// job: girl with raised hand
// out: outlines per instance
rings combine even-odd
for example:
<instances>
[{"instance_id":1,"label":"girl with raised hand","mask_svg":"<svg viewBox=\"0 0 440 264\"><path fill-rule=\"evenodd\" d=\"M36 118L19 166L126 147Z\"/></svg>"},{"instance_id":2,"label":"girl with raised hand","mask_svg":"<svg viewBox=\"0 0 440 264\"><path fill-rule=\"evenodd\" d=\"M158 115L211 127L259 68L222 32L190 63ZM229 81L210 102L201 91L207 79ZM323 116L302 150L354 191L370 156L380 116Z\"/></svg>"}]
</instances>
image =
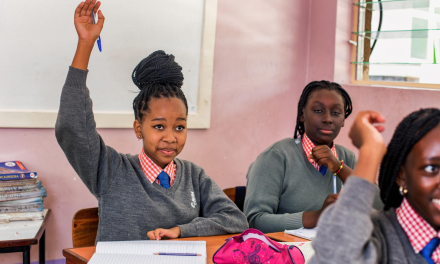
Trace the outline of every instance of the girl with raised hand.
<instances>
[{"instance_id":1,"label":"girl with raised hand","mask_svg":"<svg viewBox=\"0 0 440 264\"><path fill-rule=\"evenodd\" d=\"M104 17L99 8L101 3L92 0L80 3L75 12L75 26L79 37L77 50L62 91L60 107L56 124L56 137L68 160L87 187L98 200L100 221L96 241L134 240L205 236L243 232L248 226L245 216L206 173L198 166L190 162L176 158L186 144L188 105L181 88L183 81L182 69L174 60L174 56L166 54L162 51L156 51L140 62L133 71L132 77L134 84L141 90L133 102L135 120L133 125L135 136L144 143L139 155L122 154L105 144L97 132L92 107L92 103L86 83L88 62L95 42L103 27ZM92 23L91 13L92 9L99 19L96 25Z\"/></svg>"},{"instance_id":2,"label":"girl with raised hand","mask_svg":"<svg viewBox=\"0 0 440 264\"><path fill-rule=\"evenodd\" d=\"M385 121L381 114L371 111L359 113L351 129L350 136L354 144L359 150L359 160L354 170L337 202L323 213L318 224L318 232L313 244L316 254L310 263L342 264L365 263L403 263L407 264L440 263L440 134L440 109L422 109L409 115L398 125L387 149L380 133L384 130L383 125L374 125ZM371 211L374 196L377 191L375 185L376 173L380 163L379 179L380 195L385 206L381 211Z\"/></svg>"}]
</instances>

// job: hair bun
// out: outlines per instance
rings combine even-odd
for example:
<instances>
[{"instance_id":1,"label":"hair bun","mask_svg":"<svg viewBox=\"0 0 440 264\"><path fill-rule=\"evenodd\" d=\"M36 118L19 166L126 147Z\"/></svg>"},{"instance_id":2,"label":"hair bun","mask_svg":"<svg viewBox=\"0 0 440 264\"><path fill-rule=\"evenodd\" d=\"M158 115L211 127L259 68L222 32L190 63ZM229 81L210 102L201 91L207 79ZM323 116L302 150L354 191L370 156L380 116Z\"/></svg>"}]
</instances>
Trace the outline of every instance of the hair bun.
<instances>
[{"instance_id":1,"label":"hair bun","mask_svg":"<svg viewBox=\"0 0 440 264\"><path fill-rule=\"evenodd\" d=\"M170 54L168 56L163 50L159 50L154 52L140 62L134 69L132 75L132 79L134 84L141 90L145 89L152 85L157 83L162 84L168 84L177 86L181 87L183 83L182 67L177 64L174 60L174 56Z\"/></svg>"}]
</instances>

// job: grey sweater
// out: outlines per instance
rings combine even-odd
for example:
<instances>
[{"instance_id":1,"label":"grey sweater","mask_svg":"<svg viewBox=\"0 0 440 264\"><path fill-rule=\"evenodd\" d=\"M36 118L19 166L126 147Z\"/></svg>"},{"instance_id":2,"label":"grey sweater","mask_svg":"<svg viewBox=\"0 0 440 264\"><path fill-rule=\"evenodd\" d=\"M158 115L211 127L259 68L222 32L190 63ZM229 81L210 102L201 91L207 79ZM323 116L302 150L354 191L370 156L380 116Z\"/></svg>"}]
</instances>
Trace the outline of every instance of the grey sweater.
<instances>
[{"instance_id":1,"label":"grey sweater","mask_svg":"<svg viewBox=\"0 0 440 264\"><path fill-rule=\"evenodd\" d=\"M336 203L325 210L321 216L318 225L317 237L313 240L312 244L315 250L315 255L310 262L310 264L371 264L379 263L384 264L390 263L401 264L422 264L426 262L421 255L415 253L405 232L400 225L397 219L394 209L377 211L372 209L373 200L377 191L376 186L363 179L353 176L347 180L344 190Z\"/></svg>"},{"instance_id":2,"label":"grey sweater","mask_svg":"<svg viewBox=\"0 0 440 264\"><path fill-rule=\"evenodd\" d=\"M244 211L251 227L256 228L264 232L278 232L287 229L295 229L303 227L302 222L302 218L303 212L308 211L319 210L323 204L328 195L333 193L333 173L328 170L324 176L313 166L307 158L300 140L295 140L292 138L287 138L275 143L258 156L256 160L250 167L247 176L247 192L244 207ZM339 159L344 160L345 164L351 168L353 168L356 162L354 153L339 145L335 146ZM342 184L341 180L337 176L337 191L340 191ZM381 209L381 203L378 197L376 207Z\"/></svg>"},{"instance_id":3,"label":"grey sweater","mask_svg":"<svg viewBox=\"0 0 440 264\"><path fill-rule=\"evenodd\" d=\"M187 161L175 159L177 170L175 182L169 189L165 189L158 184L149 182L141 168L138 155L121 154L105 144L97 132L92 107L92 103L86 83L87 71L70 67L66 81L62 91L59 111L55 131L58 142L71 165L90 191L98 199L100 220L96 241L135 240L143 240L148 239L147 232L159 228L170 228L180 226L182 237L218 235L228 233L239 233L249 227L244 215L207 174L199 166Z\"/></svg>"}]
</instances>

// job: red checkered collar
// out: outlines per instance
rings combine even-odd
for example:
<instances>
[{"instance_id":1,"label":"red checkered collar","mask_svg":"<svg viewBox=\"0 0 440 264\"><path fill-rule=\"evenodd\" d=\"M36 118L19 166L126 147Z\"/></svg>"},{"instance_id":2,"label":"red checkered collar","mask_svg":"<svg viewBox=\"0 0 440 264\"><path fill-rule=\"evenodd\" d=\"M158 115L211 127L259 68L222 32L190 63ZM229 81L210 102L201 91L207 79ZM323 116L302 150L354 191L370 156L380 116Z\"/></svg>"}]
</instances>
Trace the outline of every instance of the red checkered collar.
<instances>
[{"instance_id":1,"label":"red checkered collar","mask_svg":"<svg viewBox=\"0 0 440 264\"><path fill-rule=\"evenodd\" d=\"M432 238L436 237L440 237L440 233L435 231L436 230L419 215L415 211L408 202L406 198L404 198L399 208L395 209L396 214L399 223L402 227L410 241L411 244L416 254L418 254L429 242ZM440 247L436 247L438 248L433 252L432 258L435 263L440 263Z\"/></svg>"},{"instance_id":2,"label":"red checkered collar","mask_svg":"<svg viewBox=\"0 0 440 264\"><path fill-rule=\"evenodd\" d=\"M306 156L312 153L312 149L316 146L308 137L305 133L304 133L301 139L302 145ZM308 159L314 167L318 170L320 169L320 165L313 159L308 158ZM335 144L333 143L331 150L337 159L338 157L335 147Z\"/></svg>"},{"instance_id":3,"label":"red checkered collar","mask_svg":"<svg viewBox=\"0 0 440 264\"><path fill-rule=\"evenodd\" d=\"M174 183L176 175L176 165L173 160L162 170L162 168L153 162L145 153L143 147L142 150L139 156L142 172L143 171L147 178L151 183L155 182L160 185L160 181L157 178L159 174L163 171L164 171L169 175L170 179L170 186Z\"/></svg>"}]
</instances>

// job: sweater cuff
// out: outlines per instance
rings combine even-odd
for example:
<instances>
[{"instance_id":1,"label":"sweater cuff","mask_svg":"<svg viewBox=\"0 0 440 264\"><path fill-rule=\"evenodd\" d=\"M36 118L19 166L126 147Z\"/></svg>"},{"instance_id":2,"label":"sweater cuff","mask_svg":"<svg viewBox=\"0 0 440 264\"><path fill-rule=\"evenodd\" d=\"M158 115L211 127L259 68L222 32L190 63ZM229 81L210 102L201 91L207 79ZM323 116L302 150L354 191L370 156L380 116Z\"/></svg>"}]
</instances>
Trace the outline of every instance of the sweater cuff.
<instances>
[{"instance_id":1,"label":"sweater cuff","mask_svg":"<svg viewBox=\"0 0 440 264\"><path fill-rule=\"evenodd\" d=\"M86 82L88 71L89 70L83 70L79 69L69 66L69 69L67 77L65 82L65 86L74 87L84 87L86 86Z\"/></svg>"},{"instance_id":2,"label":"sweater cuff","mask_svg":"<svg viewBox=\"0 0 440 264\"><path fill-rule=\"evenodd\" d=\"M196 224L192 223L187 223L189 224L178 225L181 231L181 238L190 237L194 237L198 236L198 232L197 229Z\"/></svg>"},{"instance_id":3,"label":"sweater cuff","mask_svg":"<svg viewBox=\"0 0 440 264\"><path fill-rule=\"evenodd\" d=\"M370 213L372 208L373 202L378 189L375 185L364 179L354 176L350 176L347 180L343 190L338 199L340 203L335 205L347 208L366 213Z\"/></svg>"},{"instance_id":4,"label":"sweater cuff","mask_svg":"<svg viewBox=\"0 0 440 264\"><path fill-rule=\"evenodd\" d=\"M303 228L303 221L302 223L303 212L293 213L295 214L286 215L286 216L284 225L286 230L289 230Z\"/></svg>"}]
</instances>

